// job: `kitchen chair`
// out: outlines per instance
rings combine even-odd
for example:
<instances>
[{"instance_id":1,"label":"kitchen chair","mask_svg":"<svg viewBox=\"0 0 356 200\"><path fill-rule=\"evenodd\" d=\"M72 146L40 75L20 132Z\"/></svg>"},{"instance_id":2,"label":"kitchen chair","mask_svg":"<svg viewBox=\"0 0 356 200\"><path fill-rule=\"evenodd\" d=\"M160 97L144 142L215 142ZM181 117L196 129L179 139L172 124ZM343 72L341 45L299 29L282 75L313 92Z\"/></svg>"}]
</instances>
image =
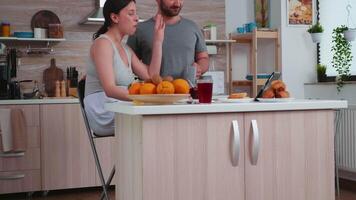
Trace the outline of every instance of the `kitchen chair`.
<instances>
[{"instance_id":1,"label":"kitchen chair","mask_svg":"<svg viewBox=\"0 0 356 200\"><path fill-rule=\"evenodd\" d=\"M88 135L89 140L94 157L96 165L97 170L101 181L101 186L103 189L103 191L100 198L101 200L105 198L107 200L109 200L108 192L108 188L110 184L115 173L115 167L114 165L110 173L109 177L106 182L103 173L101 165L99 160L98 155L94 141L95 138L104 137L109 137L107 136L103 136L97 135L91 130L89 122L84 107L84 99L85 83L86 79L84 77L83 79L79 81L77 89L82 114L86 128L86 131ZM114 136L114 134L112 135L108 135L110 136Z\"/></svg>"}]
</instances>

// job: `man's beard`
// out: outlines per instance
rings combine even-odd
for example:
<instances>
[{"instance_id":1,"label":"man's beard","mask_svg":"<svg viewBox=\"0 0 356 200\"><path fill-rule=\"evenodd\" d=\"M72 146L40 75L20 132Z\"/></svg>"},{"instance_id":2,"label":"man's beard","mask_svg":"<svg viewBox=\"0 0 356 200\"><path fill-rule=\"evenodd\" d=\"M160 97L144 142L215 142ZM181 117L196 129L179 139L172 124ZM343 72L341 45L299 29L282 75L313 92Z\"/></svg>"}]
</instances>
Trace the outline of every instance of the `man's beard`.
<instances>
[{"instance_id":1,"label":"man's beard","mask_svg":"<svg viewBox=\"0 0 356 200\"><path fill-rule=\"evenodd\" d=\"M179 7L172 7L170 8L165 5L162 0L160 2L160 7L162 14L163 15L169 17L173 17L179 15L180 11L182 7L181 6Z\"/></svg>"}]
</instances>

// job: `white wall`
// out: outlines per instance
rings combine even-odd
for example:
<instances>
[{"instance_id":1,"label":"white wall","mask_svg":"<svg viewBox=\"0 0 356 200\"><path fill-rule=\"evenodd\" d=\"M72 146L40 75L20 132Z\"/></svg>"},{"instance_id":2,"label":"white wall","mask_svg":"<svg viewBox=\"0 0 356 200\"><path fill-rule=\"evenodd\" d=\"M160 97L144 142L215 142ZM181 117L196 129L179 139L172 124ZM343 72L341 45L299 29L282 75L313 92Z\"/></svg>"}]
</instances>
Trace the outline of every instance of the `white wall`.
<instances>
[{"instance_id":1,"label":"white wall","mask_svg":"<svg viewBox=\"0 0 356 200\"><path fill-rule=\"evenodd\" d=\"M316 82L316 68L317 58L316 44L312 43L310 36L307 32L308 27L293 27L287 25L287 1L282 1L281 7L282 13L281 25L282 29L282 62L283 69L284 79L290 90L292 95L298 98L304 98L304 83Z\"/></svg>"},{"instance_id":2,"label":"white wall","mask_svg":"<svg viewBox=\"0 0 356 200\"><path fill-rule=\"evenodd\" d=\"M253 20L254 16L252 10L253 12L253 4L251 4L249 0L225 0L225 11L226 19L225 21L226 25L226 29L227 37L229 33L236 32L236 28L248 22ZM249 50L246 46L242 45L233 45L232 50L233 59L232 57L233 70L232 74L233 80L245 79L243 78L247 73L247 69L249 61Z\"/></svg>"},{"instance_id":3,"label":"white wall","mask_svg":"<svg viewBox=\"0 0 356 200\"><path fill-rule=\"evenodd\" d=\"M287 26L286 7L286 1L278 0L271 0L271 26L280 28L282 38L281 42L282 48L282 66L283 80L285 81L292 96L298 98L304 98L304 83L315 82L316 78L315 66L316 64L316 45L312 43L309 35L306 31L308 27L293 27ZM226 0L226 29L227 33L234 32L237 26L241 26L243 24L254 20L254 0ZM246 73L248 54L248 48L244 47L235 47L233 53L233 78L243 78ZM269 66L273 63L274 56L270 55L271 51L268 50L272 44L267 44L267 48L260 51L258 62L262 65Z\"/></svg>"},{"instance_id":4,"label":"white wall","mask_svg":"<svg viewBox=\"0 0 356 200\"><path fill-rule=\"evenodd\" d=\"M342 0L335 1L329 0L323 0L320 6L320 16L321 18L320 23L324 26L324 31L320 45L321 47L321 63L327 65L327 74L331 76L337 75L337 71L333 68L331 63L332 59L332 55L331 49L333 44L332 42L332 33L333 29L341 25L346 25L352 28L356 28L356 1ZM356 75L356 57L354 56L351 67L351 74ZM348 25L347 23L348 15L346 8L348 3L352 3L351 13L350 11L351 17ZM352 47L352 52L356 52L356 47L355 42L351 43ZM355 55L355 53L352 54Z\"/></svg>"},{"instance_id":5,"label":"white wall","mask_svg":"<svg viewBox=\"0 0 356 200\"><path fill-rule=\"evenodd\" d=\"M344 100L348 100L349 106L351 105L355 106L356 104L356 92L355 94L356 89L356 85L354 84L345 84L340 93L337 93L336 84L330 83L323 83L321 84L311 84L305 85L305 98L322 99Z\"/></svg>"}]
</instances>

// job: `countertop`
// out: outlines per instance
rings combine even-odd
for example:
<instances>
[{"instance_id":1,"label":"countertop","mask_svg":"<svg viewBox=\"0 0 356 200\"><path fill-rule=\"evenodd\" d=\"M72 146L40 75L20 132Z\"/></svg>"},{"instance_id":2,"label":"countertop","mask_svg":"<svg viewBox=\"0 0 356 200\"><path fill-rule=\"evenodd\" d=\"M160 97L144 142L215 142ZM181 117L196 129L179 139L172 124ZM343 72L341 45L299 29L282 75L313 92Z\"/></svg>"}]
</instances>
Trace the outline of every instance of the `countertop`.
<instances>
[{"instance_id":1,"label":"countertop","mask_svg":"<svg viewBox=\"0 0 356 200\"><path fill-rule=\"evenodd\" d=\"M36 104L66 104L79 103L79 100L76 98L45 98L43 99L25 99L7 100L0 100L0 105L19 105Z\"/></svg>"},{"instance_id":2,"label":"countertop","mask_svg":"<svg viewBox=\"0 0 356 200\"><path fill-rule=\"evenodd\" d=\"M248 112L271 111L280 111L303 110L311 110L334 109L347 108L347 101L339 100L306 100L302 99L300 100L294 100L286 102L273 102L263 103L259 102L243 103L223 103L201 104L184 104L162 105L135 105L130 102L114 102L105 104L105 108L111 111L118 113L133 115L149 115L172 114L185 114L208 113L217 113L240 112Z\"/></svg>"}]
</instances>

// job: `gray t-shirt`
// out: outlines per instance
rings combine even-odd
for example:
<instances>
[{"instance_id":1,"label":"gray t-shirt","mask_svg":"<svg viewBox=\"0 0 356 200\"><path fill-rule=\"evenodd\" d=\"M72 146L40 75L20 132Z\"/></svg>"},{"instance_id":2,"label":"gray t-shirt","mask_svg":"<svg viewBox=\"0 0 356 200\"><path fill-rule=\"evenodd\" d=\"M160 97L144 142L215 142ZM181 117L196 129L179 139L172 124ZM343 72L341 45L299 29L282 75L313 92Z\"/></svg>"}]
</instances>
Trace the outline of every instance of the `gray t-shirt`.
<instances>
[{"instance_id":1,"label":"gray t-shirt","mask_svg":"<svg viewBox=\"0 0 356 200\"><path fill-rule=\"evenodd\" d=\"M165 35L162 48L162 55L161 76L171 75L175 78L184 78L184 71L195 62L195 54L201 52L207 51L205 41L201 31L197 25L193 21L183 18L175 24L165 26ZM144 63L148 65L150 64L152 53L152 46L154 34L154 28L155 22L153 18L139 24L136 33L128 38L127 44L131 47L138 57Z\"/></svg>"}]
</instances>

